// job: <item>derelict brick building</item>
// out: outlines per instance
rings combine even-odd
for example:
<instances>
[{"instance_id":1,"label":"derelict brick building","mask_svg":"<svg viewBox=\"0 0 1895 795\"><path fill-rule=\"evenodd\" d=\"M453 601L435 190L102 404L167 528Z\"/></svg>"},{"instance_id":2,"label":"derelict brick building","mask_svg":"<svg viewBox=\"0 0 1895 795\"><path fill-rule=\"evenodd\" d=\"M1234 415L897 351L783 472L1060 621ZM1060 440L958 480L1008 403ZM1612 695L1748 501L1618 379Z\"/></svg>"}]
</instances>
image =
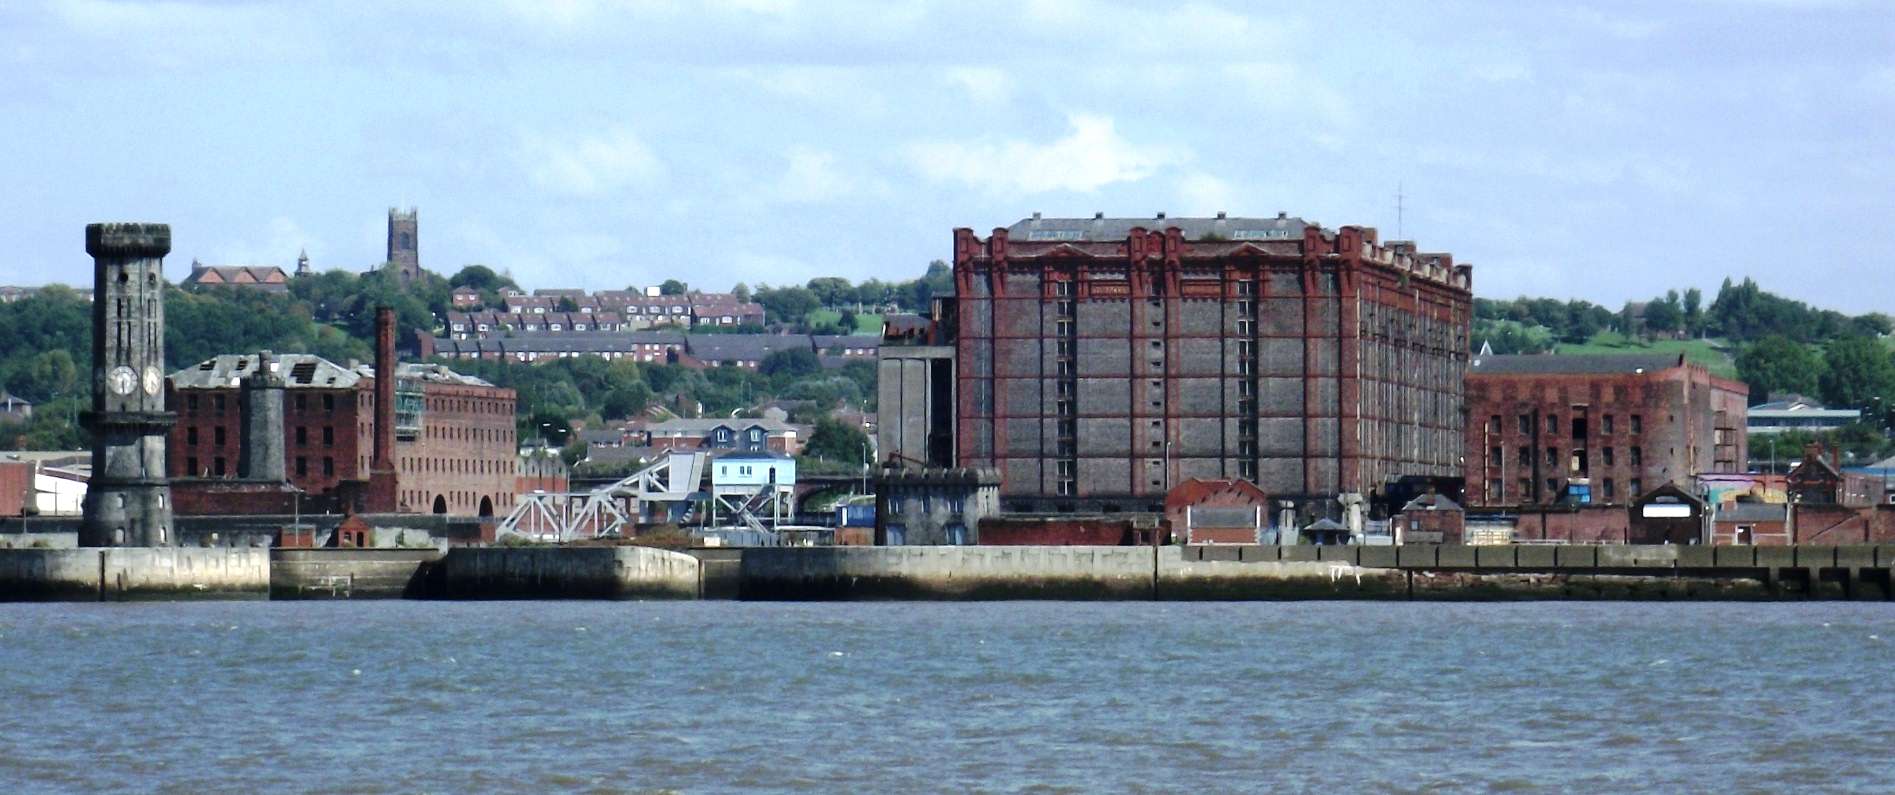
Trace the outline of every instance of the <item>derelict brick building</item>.
<instances>
[{"instance_id":1,"label":"derelict brick building","mask_svg":"<svg viewBox=\"0 0 1895 795\"><path fill-rule=\"evenodd\" d=\"M1697 475L1709 472L1743 472L1747 464L1747 385L1720 377L1674 353L1587 356L1505 355L1476 357L1467 376L1466 494L1470 505L1487 507L1553 503L1575 485L1584 484L1592 503L1625 504L1668 483L1690 486Z\"/></svg>"},{"instance_id":2,"label":"derelict brick building","mask_svg":"<svg viewBox=\"0 0 1895 795\"><path fill-rule=\"evenodd\" d=\"M1161 511L1165 492L1187 478L1251 480L1274 497L1324 499L1343 493L1368 494L1400 476L1459 477L1463 442L1462 394L1471 312L1471 268L1442 253L1419 253L1407 242L1381 243L1371 227L1327 230L1296 217L1238 218L1219 214L1213 218L1029 218L982 239L965 228L954 231L955 299L942 313L953 338L954 455L958 466L995 467L1002 474L1002 504L1008 511L1089 510Z\"/></svg>"}]
</instances>

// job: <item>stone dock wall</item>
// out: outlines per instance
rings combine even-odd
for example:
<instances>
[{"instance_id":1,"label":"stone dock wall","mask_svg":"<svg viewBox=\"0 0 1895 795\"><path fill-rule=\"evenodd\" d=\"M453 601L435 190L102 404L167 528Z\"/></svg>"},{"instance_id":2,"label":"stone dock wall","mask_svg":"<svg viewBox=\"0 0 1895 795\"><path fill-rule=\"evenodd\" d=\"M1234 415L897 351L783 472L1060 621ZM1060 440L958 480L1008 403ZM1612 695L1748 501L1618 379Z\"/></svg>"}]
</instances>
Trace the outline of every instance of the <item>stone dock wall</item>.
<instances>
[{"instance_id":1,"label":"stone dock wall","mask_svg":"<svg viewBox=\"0 0 1895 795\"><path fill-rule=\"evenodd\" d=\"M378 599L425 598L440 595L440 562L447 553L432 549L286 549L271 549L270 593L271 599Z\"/></svg>"},{"instance_id":2,"label":"stone dock wall","mask_svg":"<svg viewBox=\"0 0 1895 795\"><path fill-rule=\"evenodd\" d=\"M0 601L91 601L213 599L263 599L269 596L270 560L267 548L79 548L75 549L0 549Z\"/></svg>"},{"instance_id":3,"label":"stone dock wall","mask_svg":"<svg viewBox=\"0 0 1895 795\"><path fill-rule=\"evenodd\" d=\"M1146 599L1154 597L1153 549L1139 547L1059 546L946 546L938 547L794 547L745 549L741 564L739 596L744 599Z\"/></svg>"},{"instance_id":4,"label":"stone dock wall","mask_svg":"<svg viewBox=\"0 0 1895 795\"><path fill-rule=\"evenodd\" d=\"M1705 547L1603 545L1478 547L1413 545L1398 547L1228 546L1204 547L807 547L696 550L686 553L639 547L495 547L446 550L201 548L157 549L0 549L0 600L98 600L212 598L381 598L546 599L732 598L760 600L923 599L1238 600L1348 599L1441 600L1580 599L1722 600L1745 599L1887 599L1895 597L1895 546Z\"/></svg>"},{"instance_id":5,"label":"stone dock wall","mask_svg":"<svg viewBox=\"0 0 1895 795\"><path fill-rule=\"evenodd\" d=\"M442 596L451 599L602 599L697 598L700 593L700 567L697 559L687 554L645 547L571 547L453 548L441 559Z\"/></svg>"}]
</instances>

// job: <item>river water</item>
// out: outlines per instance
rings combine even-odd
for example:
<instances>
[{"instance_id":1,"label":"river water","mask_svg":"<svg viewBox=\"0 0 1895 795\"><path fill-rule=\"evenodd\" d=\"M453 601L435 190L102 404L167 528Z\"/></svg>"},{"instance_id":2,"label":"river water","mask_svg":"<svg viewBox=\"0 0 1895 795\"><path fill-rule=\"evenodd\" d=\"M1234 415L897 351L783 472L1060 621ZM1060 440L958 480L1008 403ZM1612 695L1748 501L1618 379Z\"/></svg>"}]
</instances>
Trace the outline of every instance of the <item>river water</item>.
<instances>
[{"instance_id":1,"label":"river water","mask_svg":"<svg viewBox=\"0 0 1895 795\"><path fill-rule=\"evenodd\" d=\"M1895 786L1895 604L923 603L767 604L719 602L0 604L0 791L784 791L1678 791L1747 790L1888 791Z\"/></svg>"}]
</instances>

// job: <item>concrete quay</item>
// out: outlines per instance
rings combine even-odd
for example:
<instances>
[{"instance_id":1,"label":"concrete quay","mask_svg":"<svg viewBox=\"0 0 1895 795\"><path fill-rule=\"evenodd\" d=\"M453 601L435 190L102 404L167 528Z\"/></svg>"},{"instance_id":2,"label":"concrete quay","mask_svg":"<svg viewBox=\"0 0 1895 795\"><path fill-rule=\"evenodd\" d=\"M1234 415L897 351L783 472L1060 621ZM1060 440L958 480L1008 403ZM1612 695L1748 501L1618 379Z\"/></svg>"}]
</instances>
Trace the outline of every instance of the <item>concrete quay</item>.
<instances>
[{"instance_id":1,"label":"concrete quay","mask_svg":"<svg viewBox=\"0 0 1895 795\"><path fill-rule=\"evenodd\" d=\"M449 599L612 599L697 598L700 594L700 561L687 554L646 547L624 546L620 547L502 547L450 549L440 562L441 597Z\"/></svg>"},{"instance_id":2,"label":"concrete quay","mask_svg":"<svg viewBox=\"0 0 1895 795\"><path fill-rule=\"evenodd\" d=\"M0 601L232 598L313 599L606 599L695 598L763 600L915 599L1230 600L1367 599L1404 600L1630 599L1635 600L1895 599L1895 546L1724 547L1611 545L1331 547L1232 546L1190 547L1055 546L803 547L692 550L689 554L642 547L496 547L441 550L353 549L161 548L0 549Z\"/></svg>"},{"instance_id":3,"label":"concrete quay","mask_svg":"<svg viewBox=\"0 0 1895 795\"><path fill-rule=\"evenodd\" d=\"M421 599L439 595L442 589L440 562L447 553L436 549L285 549L270 549L269 592L272 600L325 599Z\"/></svg>"},{"instance_id":4,"label":"concrete quay","mask_svg":"<svg viewBox=\"0 0 1895 795\"><path fill-rule=\"evenodd\" d=\"M93 548L59 549L0 549L0 601L100 601L230 599L265 599L269 597L270 550L256 548Z\"/></svg>"}]
</instances>

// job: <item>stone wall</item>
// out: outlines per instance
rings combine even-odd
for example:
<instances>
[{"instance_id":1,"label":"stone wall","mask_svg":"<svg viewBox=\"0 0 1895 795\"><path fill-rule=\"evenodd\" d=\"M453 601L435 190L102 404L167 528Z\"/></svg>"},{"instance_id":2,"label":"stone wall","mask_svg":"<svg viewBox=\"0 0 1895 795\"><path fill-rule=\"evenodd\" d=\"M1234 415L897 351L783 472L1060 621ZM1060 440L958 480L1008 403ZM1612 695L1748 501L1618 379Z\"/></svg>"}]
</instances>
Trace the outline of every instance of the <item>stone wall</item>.
<instances>
[{"instance_id":1,"label":"stone wall","mask_svg":"<svg viewBox=\"0 0 1895 795\"><path fill-rule=\"evenodd\" d=\"M645 547L496 547L451 549L442 560L442 594L449 599L526 599L581 598L599 599L696 598L699 594L699 563L691 555Z\"/></svg>"},{"instance_id":2,"label":"stone wall","mask_svg":"<svg viewBox=\"0 0 1895 795\"><path fill-rule=\"evenodd\" d=\"M746 549L741 568L741 598L750 599L1142 599L1152 596L1152 549L1140 547L929 547L791 548Z\"/></svg>"},{"instance_id":3,"label":"stone wall","mask_svg":"<svg viewBox=\"0 0 1895 795\"><path fill-rule=\"evenodd\" d=\"M0 550L0 601L45 600L228 599L267 598L270 568L268 550L242 548L85 548Z\"/></svg>"}]
</instances>

